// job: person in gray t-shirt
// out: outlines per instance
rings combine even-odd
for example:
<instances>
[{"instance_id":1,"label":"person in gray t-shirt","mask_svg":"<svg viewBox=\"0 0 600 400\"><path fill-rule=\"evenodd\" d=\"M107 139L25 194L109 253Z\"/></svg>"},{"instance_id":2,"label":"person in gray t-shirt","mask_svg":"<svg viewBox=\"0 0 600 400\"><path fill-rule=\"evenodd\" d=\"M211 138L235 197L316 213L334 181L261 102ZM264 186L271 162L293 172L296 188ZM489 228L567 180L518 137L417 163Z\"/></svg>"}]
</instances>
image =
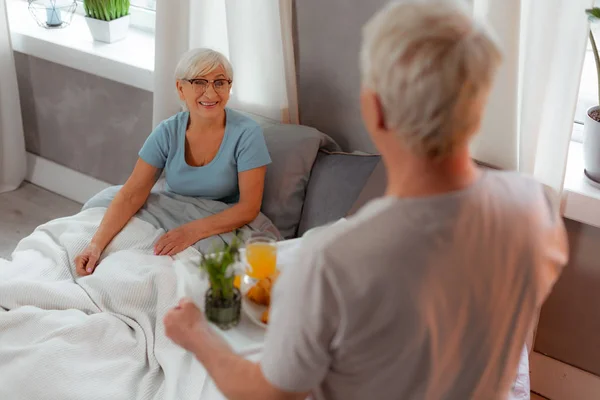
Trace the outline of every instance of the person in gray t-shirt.
<instances>
[{"instance_id":1,"label":"person in gray t-shirt","mask_svg":"<svg viewBox=\"0 0 600 400\"><path fill-rule=\"evenodd\" d=\"M386 165L389 185L385 196L366 205L356 216L304 238L300 259L283 270L273 293L270 321L261 361L257 365L234 354L209 328L197 307L185 299L165 317L166 332L174 341L194 353L228 399L301 399L311 394L315 399L506 399L515 376L523 345L541 306L567 260L567 236L556 206L557 196L532 179L514 173L480 170L469 156L469 142L479 128L487 96L501 57L489 34L467 12L448 2L407 1L391 4L373 17L365 28L362 55L363 86L361 101L364 122Z\"/></svg>"}]
</instances>

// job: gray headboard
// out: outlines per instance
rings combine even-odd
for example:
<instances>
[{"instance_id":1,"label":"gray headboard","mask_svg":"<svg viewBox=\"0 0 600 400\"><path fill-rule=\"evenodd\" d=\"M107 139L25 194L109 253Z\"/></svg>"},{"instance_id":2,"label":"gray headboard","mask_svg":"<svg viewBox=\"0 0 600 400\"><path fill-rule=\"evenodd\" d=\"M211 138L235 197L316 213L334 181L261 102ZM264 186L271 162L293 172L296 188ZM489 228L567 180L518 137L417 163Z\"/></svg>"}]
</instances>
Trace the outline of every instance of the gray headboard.
<instances>
[{"instance_id":1,"label":"gray headboard","mask_svg":"<svg viewBox=\"0 0 600 400\"><path fill-rule=\"evenodd\" d=\"M359 97L360 89L359 54L361 39L361 28L371 15L390 0L295 0L296 31L295 48L297 67L300 119L302 124L312 126L329 135L337 141L345 151L361 150L367 152L376 152L364 128L360 115Z\"/></svg>"}]
</instances>

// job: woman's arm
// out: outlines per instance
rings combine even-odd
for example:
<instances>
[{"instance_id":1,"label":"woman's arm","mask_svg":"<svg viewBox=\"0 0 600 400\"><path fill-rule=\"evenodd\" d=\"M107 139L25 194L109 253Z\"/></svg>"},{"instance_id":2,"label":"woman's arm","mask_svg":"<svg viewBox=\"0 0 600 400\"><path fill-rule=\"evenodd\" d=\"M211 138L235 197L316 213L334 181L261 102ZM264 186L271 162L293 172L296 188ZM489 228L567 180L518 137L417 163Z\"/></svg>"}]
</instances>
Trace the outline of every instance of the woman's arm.
<instances>
[{"instance_id":1,"label":"woman's arm","mask_svg":"<svg viewBox=\"0 0 600 400\"><path fill-rule=\"evenodd\" d=\"M93 272L100 255L113 239L122 229L136 212L141 208L147 199L152 188L160 175L161 170L147 163L139 158L132 173L125 184L119 191L111 203L106 212L98 229L94 235L89 246L93 252L86 257L86 249L76 260L77 269L80 275L87 275Z\"/></svg>"},{"instance_id":2,"label":"woman's arm","mask_svg":"<svg viewBox=\"0 0 600 400\"><path fill-rule=\"evenodd\" d=\"M165 234L155 245L155 255L174 255L184 250L198 241L211 236L232 231L251 222L256 218L260 211L264 189L264 184L266 172L266 166L238 173L238 178L240 194L240 201L233 206L219 213L184 225Z\"/></svg>"},{"instance_id":3,"label":"woman's arm","mask_svg":"<svg viewBox=\"0 0 600 400\"><path fill-rule=\"evenodd\" d=\"M92 239L92 243L102 249L106 248L112 240L143 205L147 199L153 186L157 181L161 171L157 168L147 163L139 158L132 173L125 184L117 194L111 203L106 213L98 230Z\"/></svg>"},{"instance_id":4,"label":"woman's arm","mask_svg":"<svg viewBox=\"0 0 600 400\"><path fill-rule=\"evenodd\" d=\"M201 239L226 232L229 232L253 221L259 214L261 207L264 189L264 184L266 172L266 166L242 172L238 174L240 197L239 202L230 208L219 213L197 221L193 222L197 228L198 234Z\"/></svg>"}]
</instances>

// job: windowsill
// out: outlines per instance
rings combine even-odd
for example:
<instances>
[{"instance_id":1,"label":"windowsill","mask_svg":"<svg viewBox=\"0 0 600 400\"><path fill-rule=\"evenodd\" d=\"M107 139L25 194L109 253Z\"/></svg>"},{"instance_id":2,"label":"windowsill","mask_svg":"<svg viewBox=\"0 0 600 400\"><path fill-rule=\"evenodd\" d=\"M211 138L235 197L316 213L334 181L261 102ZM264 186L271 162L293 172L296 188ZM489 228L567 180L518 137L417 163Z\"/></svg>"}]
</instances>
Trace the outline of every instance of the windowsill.
<instances>
[{"instance_id":1,"label":"windowsill","mask_svg":"<svg viewBox=\"0 0 600 400\"><path fill-rule=\"evenodd\" d=\"M127 37L121 41L110 44L94 41L85 22L85 17L75 14L70 25L64 28L54 29L46 29L39 26L29 12L27 2L12 0L7 3L13 50L108 79L149 91L153 91L154 49L154 34L130 27Z\"/></svg>"},{"instance_id":2,"label":"windowsill","mask_svg":"<svg viewBox=\"0 0 600 400\"><path fill-rule=\"evenodd\" d=\"M600 228L600 189L592 185L584 175L584 165L583 144L576 141L571 141L569 148L567 167L565 176L564 189L565 198L564 217L586 224ZM576 129L583 129L583 125L579 125Z\"/></svg>"}]
</instances>

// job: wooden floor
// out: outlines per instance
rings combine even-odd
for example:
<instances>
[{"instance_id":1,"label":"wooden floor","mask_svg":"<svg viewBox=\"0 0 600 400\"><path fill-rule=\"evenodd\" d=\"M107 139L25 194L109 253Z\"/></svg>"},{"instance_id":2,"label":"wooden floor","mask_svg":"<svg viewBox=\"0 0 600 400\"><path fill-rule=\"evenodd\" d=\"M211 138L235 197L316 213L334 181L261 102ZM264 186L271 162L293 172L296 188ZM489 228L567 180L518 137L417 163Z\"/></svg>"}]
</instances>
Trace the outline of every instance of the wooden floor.
<instances>
[{"instance_id":1,"label":"wooden floor","mask_svg":"<svg viewBox=\"0 0 600 400\"><path fill-rule=\"evenodd\" d=\"M28 183L24 183L17 191L0 194L0 258L8 258L19 241L30 233L38 226L50 220L57 218L75 214L80 210L81 204L75 202Z\"/></svg>"}]
</instances>

